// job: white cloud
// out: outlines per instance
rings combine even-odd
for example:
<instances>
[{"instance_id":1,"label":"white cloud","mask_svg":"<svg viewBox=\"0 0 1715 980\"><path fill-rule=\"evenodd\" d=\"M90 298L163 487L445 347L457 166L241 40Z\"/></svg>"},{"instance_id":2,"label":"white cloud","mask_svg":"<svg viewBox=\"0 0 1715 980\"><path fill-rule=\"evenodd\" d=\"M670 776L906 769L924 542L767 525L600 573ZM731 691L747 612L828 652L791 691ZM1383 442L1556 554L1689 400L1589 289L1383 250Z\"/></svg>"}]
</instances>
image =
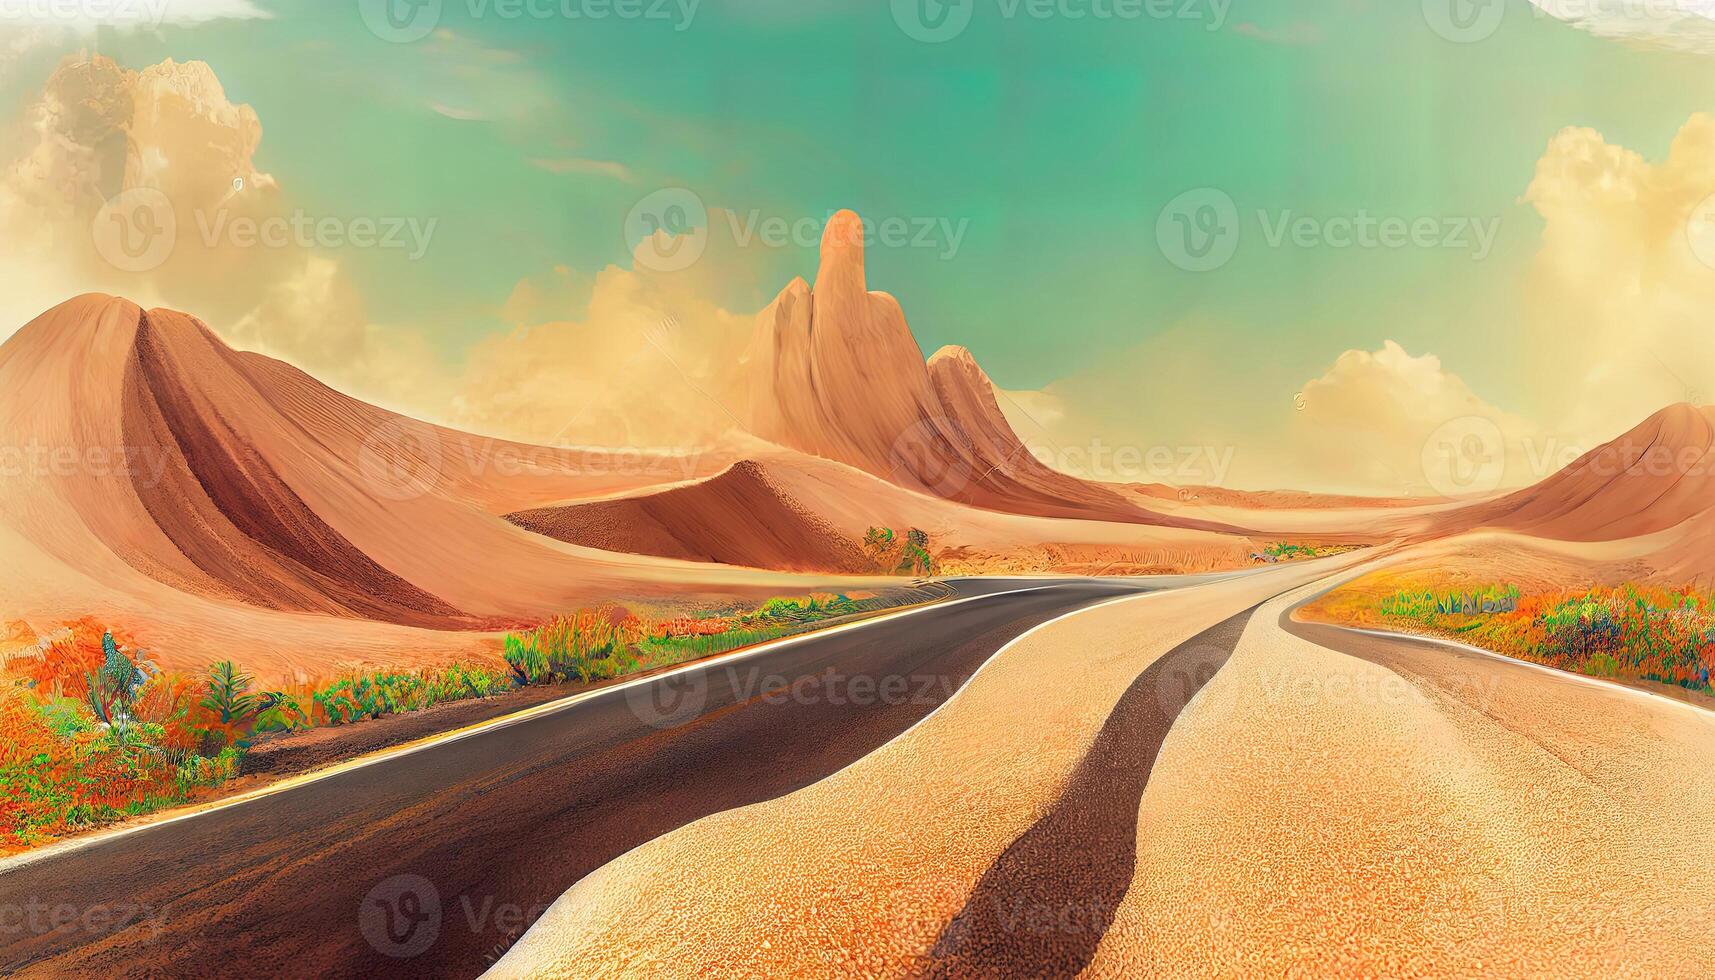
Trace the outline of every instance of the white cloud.
<instances>
[{"instance_id":1,"label":"white cloud","mask_svg":"<svg viewBox=\"0 0 1715 980\"><path fill-rule=\"evenodd\" d=\"M268 19L271 15L248 0L0 0L0 30L12 31L51 28L85 33L98 27L153 28L167 24L190 25L221 19Z\"/></svg>"},{"instance_id":2,"label":"white cloud","mask_svg":"<svg viewBox=\"0 0 1715 980\"><path fill-rule=\"evenodd\" d=\"M1605 438L1624 430L1665 405L1682 401L1715 402L1715 333L1709 329L1709 313L1715 306L1715 119L1698 113L1679 130L1665 159L1657 164L1587 128L1568 129L1553 137L1524 196L1545 220L1542 245L1527 285L1527 334L1535 362L1518 380L1541 416L1561 419L1575 431Z\"/></svg>"},{"instance_id":3,"label":"white cloud","mask_svg":"<svg viewBox=\"0 0 1715 980\"><path fill-rule=\"evenodd\" d=\"M604 269L587 288L567 270L558 270L544 282L521 281L505 308L519 318L513 333L480 342L470 350L452 419L465 429L538 443L662 447L709 443L734 427L742 404L740 361L754 329L754 315L732 312L709 300L720 277L743 273L741 260L716 247L690 268L675 272L651 272L644 263ZM580 316L578 296L587 296Z\"/></svg>"},{"instance_id":4,"label":"white cloud","mask_svg":"<svg viewBox=\"0 0 1715 980\"><path fill-rule=\"evenodd\" d=\"M0 172L0 234L8 241L10 260L0 274L0 340L56 303L92 289L122 295L146 306L165 306L197 315L237 344L285 358L353 395L422 411L425 392L442 391L440 364L414 336L370 322L360 293L335 250L292 242L285 247L257 247L230 236L208 236L209 227L276 220L294 213L282 187L253 161L262 136L261 122L250 106L231 102L207 64L166 62L136 72L100 57L67 60L48 78L38 99L26 107L21 129L29 138ZM148 263L126 269L101 234L113 218L131 222L122 233L165 245ZM109 209L106 202L143 192L160 207Z\"/></svg>"},{"instance_id":5,"label":"white cloud","mask_svg":"<svg viewBox=\"0 0 1715 980\"><path fill-rule=\"evenodd\" d=\"M1044 458L1066 461L1097 458L1089 448L1103 446L1110 461L1122 450L1132 458L1228 460L1184 473L1175 468L1132 476L1061 466L1078 475L1125 482L1212 483L1238 489L1286 489L1391 496L1478 492L1536 482L1543 463L1563 462L1562 441L1544 435L1535 425L1486 401L1433 355L1415 356L1390 340L1377 350L1346 350L1320 375L1306 381L1274 371L1262 345L1237 341L1229 327L1202 322L1173 329L1091 370L1037 392L1008 392L1001 404L1028 445L1049 448ZM1482 438L1473 455L1494 457L1495 465L1451 479L1436 444L1454 437L1461 450L1472 431Z\"/></svg>"},{"instance_id":6,"label":"white cloud","mask_svg":"<svg viewBox=\"0 0 1715 980\"><path fill-rule=\"evenodd\" d=\"M1715 0L1530 0L1541 12L1601 37L1675 50L1715 54Z\"/></svg>"}]
</instances>

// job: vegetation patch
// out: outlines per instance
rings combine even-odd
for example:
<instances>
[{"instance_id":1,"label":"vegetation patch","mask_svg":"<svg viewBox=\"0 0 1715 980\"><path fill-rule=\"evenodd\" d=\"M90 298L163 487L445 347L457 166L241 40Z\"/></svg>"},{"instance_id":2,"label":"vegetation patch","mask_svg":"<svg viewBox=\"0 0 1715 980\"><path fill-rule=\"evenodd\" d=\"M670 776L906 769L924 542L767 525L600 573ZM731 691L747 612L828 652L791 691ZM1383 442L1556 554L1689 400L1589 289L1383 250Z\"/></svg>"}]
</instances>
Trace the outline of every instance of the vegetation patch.
<instances>
[{"instance_id":1,"label":"vegetation patch","mask_svg":"<svg viewBox=\"0 0 1715 980\"><path fill-rule=\"evenodd\" d=\"M1349 586L1329 594L1305 610L1310 616L1334 622L1454 638L1507 656L1598 677L1670 684L1714 695L1710 674L1715 667L1715 593L1686 588L1663 588L1630 584L1581 590L1526 594L1517 586L1500 582L1455 588L1431 582L1415 581L1382 591Z\"/></svg>"},{"instance_id":2,"label":"vegetation patch","mask_svg":"<svg viewBox=\"0 0 1715 980\"><path fill-rule=\"evenodd\" d=\"M1276 542L1268 545L1261 551L1252 555L1252 561L1271 564L1328 557L1343 554L1360 549L1355 545L1307 545L1292 543Z\"/></svg>"},{"instance_id":3,"label":"vegetation patch","mask_svg":"<svg viewBox=\"0 0 1715 980\"><path fill-rule=\"evenodd\" d=\"M865 534L862 547L882 572L890 574L925 576L934 576L940 573L939 563L930 553L931 541L927 532L914 528L910 529L901 537L890 527L871 526Z\"/></svg>"},{"instance_id":4,"label":"vegetation patch","mask_svg":"<svg viewBox=\"0 0 1715 980\"><path fill-rule=\"evenodd\" d=\"M805 597L771 599L752 610L718 612L661 620L644 620L616 606L561 618L534 630L507 635L504 656L518 685L605 680L714 655L811 630L829 621L944 597L944 589L911 589L896 595L854 599L842 594L813 594Z\"/></svg>"}]
</instances>

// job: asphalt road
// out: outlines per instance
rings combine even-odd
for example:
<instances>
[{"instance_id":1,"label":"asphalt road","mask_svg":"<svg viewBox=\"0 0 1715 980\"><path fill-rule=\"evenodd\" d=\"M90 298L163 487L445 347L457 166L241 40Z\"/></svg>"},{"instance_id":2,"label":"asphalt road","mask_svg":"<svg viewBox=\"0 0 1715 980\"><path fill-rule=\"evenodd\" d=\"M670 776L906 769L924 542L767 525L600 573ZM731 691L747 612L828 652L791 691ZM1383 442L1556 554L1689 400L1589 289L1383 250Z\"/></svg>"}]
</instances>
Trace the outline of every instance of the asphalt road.
<instances>
[{"instance_id":1,"label":"asphalt road","mask_svg":"<svg viewBox=\"0 0 1715 980\"><path fill-rule=\"evenodd\" d=\"M573 883L626 851L705 815L781 796L823 778L877 748L945 702L998 648L1039 623L1095 602L1145 590L1142 582L963 582L970 600L840 632L806 638L727 665L711 665L626 689L608 690L567 709L320 780L266 798L112 838L0 874L0 975L228 977L245 971L287 977L476 977ZM1035 592L991 594L997 588L1034 588Z\"/></svg>"}]
</instances>

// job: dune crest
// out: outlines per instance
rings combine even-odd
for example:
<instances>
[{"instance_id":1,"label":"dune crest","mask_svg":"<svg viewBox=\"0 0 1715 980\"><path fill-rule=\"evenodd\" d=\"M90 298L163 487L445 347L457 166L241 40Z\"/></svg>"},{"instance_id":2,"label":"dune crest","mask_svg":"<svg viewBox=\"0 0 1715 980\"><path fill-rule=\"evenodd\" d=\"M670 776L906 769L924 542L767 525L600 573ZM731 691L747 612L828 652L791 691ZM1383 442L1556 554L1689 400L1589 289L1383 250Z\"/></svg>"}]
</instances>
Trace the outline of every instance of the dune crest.
<instances>
[{"instance_id":1,"label":"dune crest","mask_svg":"<svg viewBox=\"0 0 1715 980\"><path fill-rule=\"evenodd\" d=\"M565 542L601 550L786 571L830 571L871 574L876 569L856 543L807 509L757 460L742 460L715 477L655 493L524 511L506 517L518 526Z\"/></svg>"}]
</instances>

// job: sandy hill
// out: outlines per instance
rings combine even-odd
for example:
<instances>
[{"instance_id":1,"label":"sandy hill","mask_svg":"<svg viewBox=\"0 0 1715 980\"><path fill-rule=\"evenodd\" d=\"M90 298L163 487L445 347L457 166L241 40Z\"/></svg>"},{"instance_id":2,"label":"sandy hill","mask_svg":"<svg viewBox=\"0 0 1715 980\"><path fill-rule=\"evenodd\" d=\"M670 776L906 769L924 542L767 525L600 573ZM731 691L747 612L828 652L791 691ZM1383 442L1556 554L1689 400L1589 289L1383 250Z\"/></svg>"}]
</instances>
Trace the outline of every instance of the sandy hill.
<instances>
[{"instance_id":1,"label":"sandy hill","mask_svg":"<svg viewBox=\"0 0 1715 980\"><path fill-rule=\"evenodd\" d=\"M1035 516L1081 518L1220 530L1212 522L1151 512L1115 488L1089 483L1044 467L1019 440L997 405L992 383L968 351L950 346L926 361L896 298L867 288L862 219L848 210L835 216L824 233L816 284L794 279L760 315L748 360L751 372L748 428L759 436L783 446L841 462L904 487L988 509Z\"/></svg>"},{"instance_id":2,"label":"sandy hill","mask_svg":"<svg viewBox=\"0 0 1715 980\"><path fill-rule=\"evenodd\" d=\"M667 482L684 461L615 468L606 453L542 449L473 436L411 420L341 395L279 361L234 351L192 317L89 294L44 313L0 346L0 446L15 447L0 469L0 549L9 570L0 585L0 615L28 617L38 625L90 614L127 622L172 656L200 665L237 639L249 665L266 670L269 654L333 644L358 653L460 645L438 634L499 628L619 596L768 594L810 583L749 570L603 553L551 540L511 524L500 515L548 501L612 494ZM695 476L731 463L711 456Z\"/></svg>"},{"instance_id":3,"label":"sandy hill","mask_svg":"<svg viewBox=\"0 0 1715 980\"><path fill-rule=\"evenodd\" d=\"M1715 408L1679 404L1663 410L1629 432L1583 456L1566 469L1525 490L1449 515L1449 523L1512 530L1542 538L1570 541L1610 541L1652 535L1703 517L1715 509Z\"/></svg>"},{"instance_id":4,"label":"sandy hill","mask_svg":"<svg viewBox=\"0 0 1715 980\"><path fill-rule=\"evenodd\" d=\"M523 511L506 517L516 525L561 541L601 550L788 571L874 572L874 567L851 537L842 534L801 504L756 460L742 460L715 477L658 492Z\"/></svg>"}]
</instances>

